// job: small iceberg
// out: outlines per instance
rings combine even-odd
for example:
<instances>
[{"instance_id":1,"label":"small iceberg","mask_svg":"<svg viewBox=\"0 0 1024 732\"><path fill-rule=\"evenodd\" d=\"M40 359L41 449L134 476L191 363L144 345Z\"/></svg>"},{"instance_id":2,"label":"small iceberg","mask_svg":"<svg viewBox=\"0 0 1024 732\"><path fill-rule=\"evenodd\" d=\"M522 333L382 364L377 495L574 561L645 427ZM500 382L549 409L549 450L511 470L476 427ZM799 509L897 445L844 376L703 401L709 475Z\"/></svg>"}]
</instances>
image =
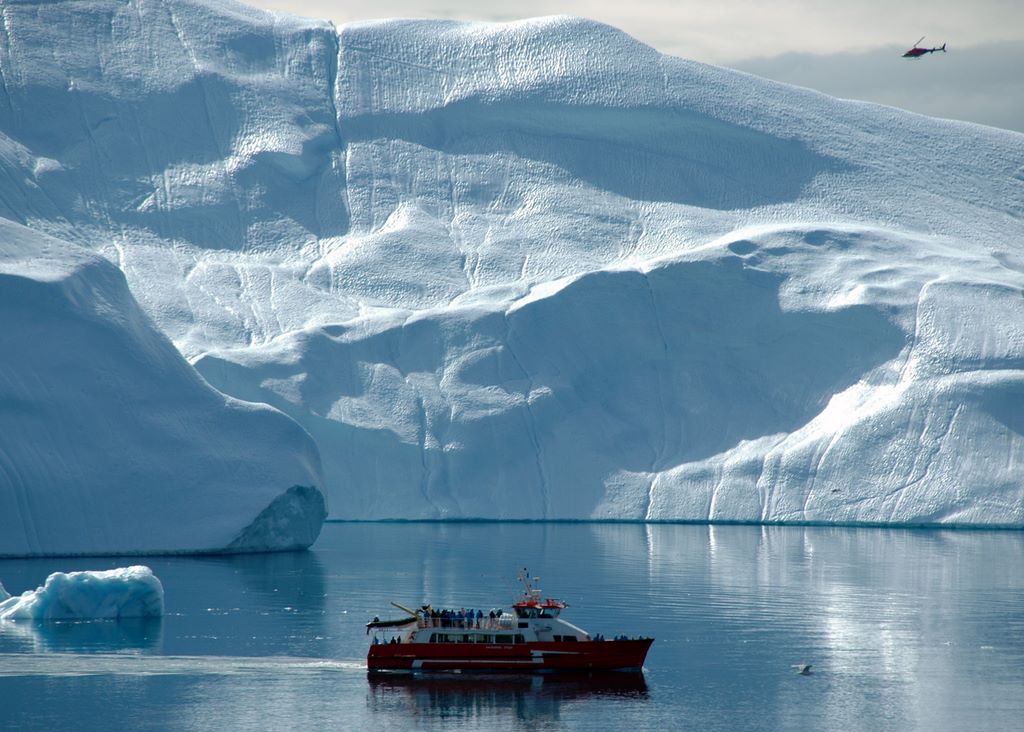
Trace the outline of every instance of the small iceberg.
<instances>
[{"instance_id":1,"label":"small iceberg","mask_svg":"<svg viewBox=\"0 0 1024 732\"><path fill-rule=\"evenodd\" d=\"M19 596L10 596L0 584L0 620L36 620L41 621L162 617L164 610L164 591L160 581L147 566L132 566L102 571L55 572L47 578L45 584L33 591L27 591Z\"/></svg>"}]
</instances>

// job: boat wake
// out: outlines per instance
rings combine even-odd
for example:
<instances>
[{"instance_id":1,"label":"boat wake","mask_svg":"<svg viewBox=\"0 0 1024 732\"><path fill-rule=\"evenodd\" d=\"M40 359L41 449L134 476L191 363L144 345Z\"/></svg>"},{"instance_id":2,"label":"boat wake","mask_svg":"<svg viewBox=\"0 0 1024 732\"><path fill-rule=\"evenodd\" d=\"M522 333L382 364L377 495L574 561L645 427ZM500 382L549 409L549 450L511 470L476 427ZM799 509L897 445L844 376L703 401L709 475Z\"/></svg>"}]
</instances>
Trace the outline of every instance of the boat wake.
<instances>
[{"instance_id":1,"label":"boat wake","mask_svg":"<svg viewBox=\"0 0 1024 732\"><path fill-rule=\"evenodd\" d=\"M108 675L115 676L216 675L228 676L274 674L315 675L319 674L366 672L366 663L362 661L279 656L265 657L203 656L168 656L141 654L4 654L0 653L0 677L17 677L36 676L59 677Z\"/></svg>"}]
</instances>

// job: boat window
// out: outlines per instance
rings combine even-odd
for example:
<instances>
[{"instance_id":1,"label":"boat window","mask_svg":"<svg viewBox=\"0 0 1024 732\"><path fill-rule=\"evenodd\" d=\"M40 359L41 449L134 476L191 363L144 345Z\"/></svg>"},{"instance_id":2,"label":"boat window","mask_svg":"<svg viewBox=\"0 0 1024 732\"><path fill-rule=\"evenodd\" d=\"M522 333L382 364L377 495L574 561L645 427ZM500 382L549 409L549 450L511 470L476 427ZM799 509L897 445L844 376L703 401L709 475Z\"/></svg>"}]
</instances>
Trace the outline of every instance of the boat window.
<instances>
[{"instance_id":1,"label":"boat window","mask_svg":"<svg viewBox=\"0 0 1024 732\"><path fill-rule=\"evenodd\" d=\"M515 634L514 638L514 642L520 644L525 643L525 639L523 634Z\"/></svg>"},{"instance_id":2,"label":"boat window","mask_svg":"<svg viewBox=\"0 0 1024 732\"><path fill-rule=\"evenodd\" d=\"M519 628L527 628L529 627L529 623L527 622L519 622L518 625Z\"/></svg>"},{"instance_id":3,"label":"boat window","mask_svg":"<svg viewBox=\"0 0 1024 732\"><path fill-rule=\"evenodd\" d=\"M438 634L436 633L431 633L429 640L430 643L436 643Z\"/></svg>"},{"instance_id":4,"label":"boat window","mask_svg":"<svg viewBox=\"0 0 1024 732\"><path fill-rule=\"evenodd\" d=\"M495 636L497 643L503 643L507 644L512 642L512 635L502 634Z\"/></svg>"}]
</instances>

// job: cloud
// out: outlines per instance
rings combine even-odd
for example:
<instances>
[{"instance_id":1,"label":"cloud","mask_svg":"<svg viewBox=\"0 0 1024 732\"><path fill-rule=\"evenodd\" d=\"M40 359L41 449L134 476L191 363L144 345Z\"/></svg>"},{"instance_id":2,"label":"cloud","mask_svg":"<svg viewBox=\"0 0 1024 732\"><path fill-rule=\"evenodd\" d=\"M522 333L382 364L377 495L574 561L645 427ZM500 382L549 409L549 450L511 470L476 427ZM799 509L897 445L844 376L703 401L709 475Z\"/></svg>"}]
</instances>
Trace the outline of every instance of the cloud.
<instances>
[{"instance_id":1,"label":"cloud","mask_svg":"<svg viewBox=\"0 0 1024 732\"><path fill-rule=\"evenodd\" d=\"M1024 132L1024 61L1024 42L1007 42L960 49L952 45L946 54L936 53L918 60L902 59L903 47L883 47L864 52L828 54L788 53L773 57L749 59L728 64L734 68L767 78L814 89L833 96L874 102L902 108L931 116L968 121Z\"/></svg>"}]
</instances>

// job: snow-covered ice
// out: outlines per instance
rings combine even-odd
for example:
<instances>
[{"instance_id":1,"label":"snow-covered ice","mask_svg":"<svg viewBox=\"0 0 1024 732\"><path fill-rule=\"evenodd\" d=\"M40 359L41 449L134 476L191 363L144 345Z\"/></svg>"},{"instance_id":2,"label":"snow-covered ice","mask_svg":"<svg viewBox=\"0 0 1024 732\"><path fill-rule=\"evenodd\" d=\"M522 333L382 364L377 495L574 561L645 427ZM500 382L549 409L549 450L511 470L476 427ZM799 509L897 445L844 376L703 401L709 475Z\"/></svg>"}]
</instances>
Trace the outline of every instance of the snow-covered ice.
<instances>
[{"instance_id":1,"label":"snow-covered ice","mask_svg":"<svg viewBox=\"0 0 1024 732\"><path fill-rule=\"evenodd\" d=\"M38 621L161 617L164 611L164 590L160 581L147 566L132 566L102 571L55 572L49 575L43 585L18 596L5 598L0 601L0 621L16 621L31 620Z\"/></svg>"},{"instance_id":2,"label":"snow-covered ice","mask_svg":"<svg viewBox=\"0 0 1024 732\"><path fill-rule=\"evenodd\" d=\"M505 24L391 20L334 26L212 0L86 0L5 8L0 48L0 217L92 250L118 264L139 304L211 385L234 398L271 405L295 419L315 441L324 465L321 479L304 434L252 448L254 474L273 476L278 508L246 534L251 547L307 501L300 486L326 487L335 518L607 518L1024 525L1024 135L843 100L658 53L613 28L578 18L555 17ZM16 466L44 463L14 439ZM51 455L97 455L104 452L68 443ZM59 412L47 390L26 380L23 394L36 395ZM214 453L234 441L220 432L203 440ZM32 501L49 491L33 479Z\"/></svg>"}]
</instances>

